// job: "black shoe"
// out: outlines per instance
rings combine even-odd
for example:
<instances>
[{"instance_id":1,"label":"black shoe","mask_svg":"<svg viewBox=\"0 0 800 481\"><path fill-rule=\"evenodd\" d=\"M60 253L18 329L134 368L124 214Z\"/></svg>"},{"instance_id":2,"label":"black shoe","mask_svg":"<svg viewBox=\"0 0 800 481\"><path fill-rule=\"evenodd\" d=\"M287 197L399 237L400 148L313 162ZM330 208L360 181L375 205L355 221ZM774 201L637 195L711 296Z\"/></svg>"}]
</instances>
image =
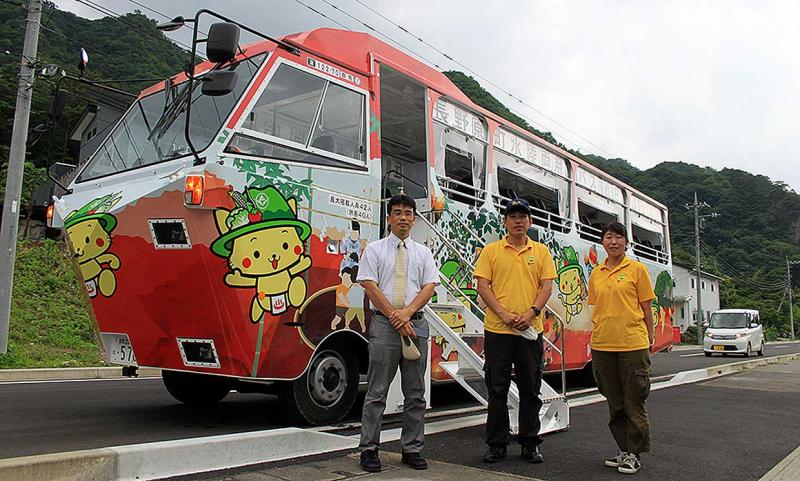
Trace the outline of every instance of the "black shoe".
<instances>
[{"instance_id":1,"label":"black shoe","mask_svg":"<svg viewBox=\"0 0 800 481\"><path fill-rule=\"evenodd\" d=\"M363 470L367 472L374 473L380 472L382 467L381 462L378 456L378 450L366 450L361 452L360 459L360 465Z\"/></svg>"},{"instance_id":2,"label":"black shoe","mask_svg":"<svg viewBox=\"0 0 800 481\"><path fill-rule=\"evenodd\" d=\"M496 463L505 458L507 453L507 450L505 446L495 446L489 448L483 458L483 463Z\"/></svg>"},{"instance_id":3,"label":"black shoe","mask_svg":"<svg viewBox=\"0 0 800 481\"><path fill-rule=\"evenodd\" d=\"M521 452L521 457L528 462L537 464L539 463L543 463L544 460L542 455L539 451L539 447L538 444L526 444L522 445Z\"/></svg>"},{"instance_id":4,"label":"black shoe","mask_svg":"<svg viewBox=\"0 0 800 481\"><path fill-rule=\"evenodd\" d=\"M401 462L416 470L425 470L428 468L428 464L426 460L422 457L420 453L415 452L409 453L403 452L402 455Z\"/></svg>"}]
</instances>

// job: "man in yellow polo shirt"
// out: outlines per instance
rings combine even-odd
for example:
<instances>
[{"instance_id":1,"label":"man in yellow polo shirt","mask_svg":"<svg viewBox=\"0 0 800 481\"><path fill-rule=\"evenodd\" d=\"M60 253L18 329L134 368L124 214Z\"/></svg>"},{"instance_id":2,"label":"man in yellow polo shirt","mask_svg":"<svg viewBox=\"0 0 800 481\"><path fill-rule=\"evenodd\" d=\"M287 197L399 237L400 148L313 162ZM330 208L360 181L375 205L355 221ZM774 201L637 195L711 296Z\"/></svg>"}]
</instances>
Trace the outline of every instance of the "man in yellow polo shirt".
<instances>
[{"instance_id":1,"label":"man in yellow polo shirt","mask_svg":"<svg viewBox=\"0 0 800 481\"><path fill-rule=\"evenodd\" d=\"M553 280L557 277L551 253L545 245L531 240L527 235L531 222L529 203L522 199L514 199L505 206L504 221L508 234L505 238L487 245L480 254L474 274L478 281L478 291L488 308L484 322L485 380L489 393L486 429L486 442L489 448L483 459L486 463L496 463L505 457L510 439L509 415L507 401L513 367L520 398L519 423L519 438L522 458L533 463L544 462L539 447L541 440L538 434L540 429L539 413L542 406L540 395L543 361L543 343L540 335L534 341L522 336L522 332L531 327L539 333L543 332L542 311L551 294Z\"/></svg>"}]
</instances>

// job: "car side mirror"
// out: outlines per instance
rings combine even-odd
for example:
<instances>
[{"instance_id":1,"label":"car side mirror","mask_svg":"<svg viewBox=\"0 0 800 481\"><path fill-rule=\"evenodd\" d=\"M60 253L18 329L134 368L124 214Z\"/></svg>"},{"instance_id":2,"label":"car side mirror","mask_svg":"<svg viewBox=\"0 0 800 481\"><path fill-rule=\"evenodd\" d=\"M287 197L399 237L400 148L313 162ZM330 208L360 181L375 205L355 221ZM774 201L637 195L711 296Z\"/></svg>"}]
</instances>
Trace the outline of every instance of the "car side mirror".
<instances>
[{"instance_id":1,"label":"car side mirror","mask_svg":"<svg viewBox=\"0 0 800 481\"><path fill-rule=\"evenodd\" d=\"M703 328L708 328L709 324L709 322L705 321L701 323Z\"/></svg>"},{"instance_id":2,"label":"car side mirror","mask_svg":"<svg viewBox=\"0 0 800 481\"><path fill-rule=\"evenodd\" d=\"M236 85L238 80L237 72L224 70L222 71L213 71L206 74L202 80L202 94L209 96L222 96L231 93Z\"/></svg>"},{"instance_id":3,"label":"car side mirror","mask_svg":"<svg viewBox=\"0 0 800 481\"><path fill-rule=\"evenodd\" d=\"M236 24L225 22L223 23L215 23L211 25L207 38L206 49L206 54L209 61L217 63L225 63L233 60L238 50L238 45L240 33L240 29Z\"/></svg>"},{"instance_id":4,"label":"car side mirror","mask_svg":"<svg viewBox=\"0 0 800 481\"><path fill-rule=\"evenodd\" d=\"M760 325L758 323L754 322L753 322L750 324L750 328L756 328Z\"/></svg>"}]
</instances>

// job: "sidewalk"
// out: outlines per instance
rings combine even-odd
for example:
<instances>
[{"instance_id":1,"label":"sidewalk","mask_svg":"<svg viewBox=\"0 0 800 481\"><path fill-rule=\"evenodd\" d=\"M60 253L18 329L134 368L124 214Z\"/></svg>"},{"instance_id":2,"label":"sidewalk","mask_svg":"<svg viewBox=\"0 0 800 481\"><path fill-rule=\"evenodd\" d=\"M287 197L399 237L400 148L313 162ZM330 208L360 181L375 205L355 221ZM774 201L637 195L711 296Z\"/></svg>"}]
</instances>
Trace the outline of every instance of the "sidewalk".
<instances>
[{"instance_id":1,"label":"sidewalk","mask_svg":"<svg viewBox=\"0 0 800 481\"><path fill-rule=\"evenodd\" d=\"M742 480L797 481L800 470L800 378L800 359L758 368L696 384L654 391L648 402L652 425L653 451L643 456L643 467L637 478L650 481L705 480L737 479ZM572 408L570 431L546 436L542 449L546 462L541 465L532 465L520 460L517 445L510 446L508 459L494 465L485 465L480 461L484 450L482 425L426 436L425 454L431 464L428 471L414 471L399 463L400 447L397 442L385 443L380 454L385 467L383 473L367 474L359 469L357 453L348 452L196 475L170 479L174 481L203 480L210 481L347 480L352 479L464 481L468 480L535 479L558 481L589 479L596 481L625 479L623 475L601 465L604 457L615 454L616 448L607 427L607 406L602 403Z\"/></svg>"}]
</instances>

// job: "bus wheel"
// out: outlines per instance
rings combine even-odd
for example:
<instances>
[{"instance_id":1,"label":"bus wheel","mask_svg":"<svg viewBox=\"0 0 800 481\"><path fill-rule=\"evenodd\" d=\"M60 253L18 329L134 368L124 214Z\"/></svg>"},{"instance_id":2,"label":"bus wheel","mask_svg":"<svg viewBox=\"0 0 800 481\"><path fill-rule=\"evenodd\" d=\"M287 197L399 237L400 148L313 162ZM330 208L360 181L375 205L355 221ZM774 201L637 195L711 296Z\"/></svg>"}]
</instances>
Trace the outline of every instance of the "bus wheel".
<instances>
[{"instance_id":1,"label":"bus wheel","mask_svg":"<svg viewBox=\"0 0 800 481\"><path fill-rule=\"evenodd\" d=\"M314 425L335 423L343 419L352 407L358 391L359 379L358 358L348 344L340 344L335 348L324 348L315 354L307 370L301 377L294 381L278 384L278 395L285 408L297 418Z\"/></svg>"},{"instance_id":2,"label":"bus wheel","mask_svg":"<svg viewBox=\"0 0 800 481\"><path fill-rule=\"evenodd\" d=\"M221 376L208 375L195 373L166 370L162 370L162 379L167 390L175 399L188 405L197 406L210 406L216 404L226 397L231 389L231 383L229 379Z\"/></svg>"}]
</instances>

